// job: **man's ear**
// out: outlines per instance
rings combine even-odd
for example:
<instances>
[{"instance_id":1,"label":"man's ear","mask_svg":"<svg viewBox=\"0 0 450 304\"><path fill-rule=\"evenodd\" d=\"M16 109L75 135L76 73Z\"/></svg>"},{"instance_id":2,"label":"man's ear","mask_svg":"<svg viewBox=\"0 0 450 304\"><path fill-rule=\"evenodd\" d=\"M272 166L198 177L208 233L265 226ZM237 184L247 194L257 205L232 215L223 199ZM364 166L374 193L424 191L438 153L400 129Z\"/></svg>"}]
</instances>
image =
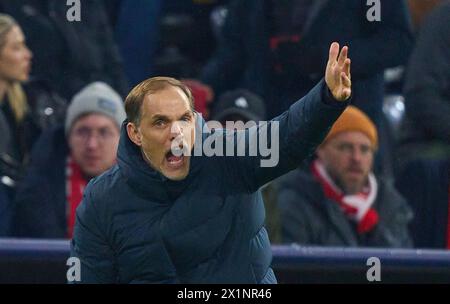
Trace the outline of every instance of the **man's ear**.
<instances>
[{"instance_id":1,"label":"man's ear","mask_svg":"<svg viewBox=\"0 0 450 304\"><path fill-rule=\"evenodd\" d=\"M321 145L316 149L316 154L317 158L323 161L324 159L324 147L325 146Z\"/></svg>"},{"instance_id":2,"label":"man's ear","mask_svg":"<svg viewBox=\"0 0 450 304\"><path fill-rule=\"evenodd\" d=\"M127 126L127 132L128 136L132 142L138 146L141 146L142 144L142 137L140 131L139 131L137 126L134 123L128 122L126 128Z\"/></svg>"}]
</instances>

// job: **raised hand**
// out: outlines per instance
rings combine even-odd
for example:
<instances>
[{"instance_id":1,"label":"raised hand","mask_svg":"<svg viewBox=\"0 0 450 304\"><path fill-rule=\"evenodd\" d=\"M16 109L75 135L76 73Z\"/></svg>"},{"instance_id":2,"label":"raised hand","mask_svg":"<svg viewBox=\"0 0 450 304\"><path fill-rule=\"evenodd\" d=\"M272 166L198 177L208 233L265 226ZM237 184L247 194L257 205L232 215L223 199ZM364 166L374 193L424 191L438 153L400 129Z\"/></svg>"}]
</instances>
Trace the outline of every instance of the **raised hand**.
<instances>
[{"instance_id":1,"label":"raised hand","mask_svg":"<svg viewBox=\"0 0 450 304\"><path fill-rule=\"evenodd\" d=\"M344 101L348 99L351 95L351 78L350 69L351 61L348 57L348 47L344 46L340 52L339 43L335 42L330 45L329 57L326 69L325 80L328 87L330 91L336 100L340 101Z\"/></svg>"}]
</instances>

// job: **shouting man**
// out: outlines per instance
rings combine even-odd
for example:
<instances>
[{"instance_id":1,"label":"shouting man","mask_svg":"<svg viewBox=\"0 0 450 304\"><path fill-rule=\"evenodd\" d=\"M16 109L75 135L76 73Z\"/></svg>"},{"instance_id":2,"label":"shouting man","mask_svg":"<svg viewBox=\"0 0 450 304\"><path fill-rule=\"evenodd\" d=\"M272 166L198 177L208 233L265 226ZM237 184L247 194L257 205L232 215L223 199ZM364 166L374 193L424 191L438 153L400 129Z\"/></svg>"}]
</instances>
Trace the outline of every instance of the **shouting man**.
<instances>
[{"instance_id":1,"label":"shouting man","mask_svg":"<svg viewBox=\"0 0 450 304\"><path fill-rule=\"evenodd\" d=\"M83 202L77 210L77 217L72 245L72 256L81 259L81 283L277 283L271 267L271 247L264 225L265 212L259 188L269 181L296 168L323 140L329 129L345 108L351 95L350 64L347 47L340 48L338 43L332 43L325 78L309 94L291 106L289 110L266 125L278 124L279 160L277 166L265 167L261 165L262 156L209 156L195 154L198 139L208 140L212 138L237 141L238 149L243 145L248 149L264 127L258 126L239 131L228 132L217 130L204 132L203 120L194 111L191 93L182 83L172 78L158 77L146 80L134 88L125 101L127 120L122 126L117 165L100 177L93 180L85 190ZM275 138L268 137L270 143Z\"/></svg>"}]
</instances>

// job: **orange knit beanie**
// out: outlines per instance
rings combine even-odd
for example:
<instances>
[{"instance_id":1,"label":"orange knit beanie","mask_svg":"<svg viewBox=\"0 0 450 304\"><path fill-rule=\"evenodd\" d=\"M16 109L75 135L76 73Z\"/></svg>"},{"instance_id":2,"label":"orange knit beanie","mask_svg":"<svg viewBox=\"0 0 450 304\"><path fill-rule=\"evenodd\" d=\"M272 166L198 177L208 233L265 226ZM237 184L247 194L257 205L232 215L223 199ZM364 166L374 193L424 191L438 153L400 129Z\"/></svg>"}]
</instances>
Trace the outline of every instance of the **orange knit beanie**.
<instances>
[{"instance_id":1,"label":"orange knit beanie","mask_svg":"<svg viewBox=\"0 0 450 304\"><path fill-rule=\"evenodd\" d=\"M377 130L374 124L367 115L357 108L353 106L348 106L334 124L323 142L324 143L335 136L339 133L349 131L358 131L364 133L370 140L375 150L378 146L378 139Z\"/></svg>"}]
</instances>

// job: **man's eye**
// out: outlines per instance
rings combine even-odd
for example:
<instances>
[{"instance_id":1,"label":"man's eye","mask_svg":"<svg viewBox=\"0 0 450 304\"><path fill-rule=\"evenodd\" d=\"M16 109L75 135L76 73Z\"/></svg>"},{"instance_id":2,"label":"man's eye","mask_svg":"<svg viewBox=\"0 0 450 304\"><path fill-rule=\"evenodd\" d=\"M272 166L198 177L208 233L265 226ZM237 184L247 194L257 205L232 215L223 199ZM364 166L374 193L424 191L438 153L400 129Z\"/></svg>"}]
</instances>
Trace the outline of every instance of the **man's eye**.
<instances>
[{"instance_id":1,"label":"man's eye","mask_svg":"<svg viewBox=\"0 0 450 304\"><path fill-rule=\"evenodd\" d=\"M189 116L185 116L187 117L183 117L182 120L187 122L191 121L191 117Z\"/></svg>"},{"instance_id":2,"label":"man's eye","mask_svg":"<svg viewBox=\"0 0 450 304\"><path fill-rule=\"evenodd\" d=\"M362 146L361 148L361 152L365 154L369 153L370 151L371 153L371 148L368 146Z\"/></svg>"},{"instance_id":3,"label":"man's eye","mask_svg":"<svg viewBox=\"0 0 450 304\"><path fill-rule=\"evenodd\" d=\"M82 128L78 129L74 132L79 136L84 137L89 136L91 132L90 131L89 129L85 128Z\"/></svg>"},{"instance_id":4,"label":"man's eye","mask_svg":"<svg viewBox=\"0 0 450 304\"><path fill-rule=\"evenodd\" d=\"M154 125L160 127L165 125L165 121L161 120L158 120L154 122Z\"/></svg>"},{"instance_id":5,"label":"man's eye","mask_svg":"<svg viewBox=\"0 0 450 304\"><path fill-rule=\"evenodd\" d=\"M349 146L347 145L339 145L337 146L338 150L343 151L349 149Z\"/></svg>"},{"instance_id":6,"label":"man's eye","mask_svg":"<svg viewBox=\"0 0 450 304\"><path fill-rule=\"evenodd\" d=\"M102 129L99 131L99 135L103 138L108 138L112 136L113 134L113 132L111 130L107 129Z\"/></svg>"}]
</instances>

